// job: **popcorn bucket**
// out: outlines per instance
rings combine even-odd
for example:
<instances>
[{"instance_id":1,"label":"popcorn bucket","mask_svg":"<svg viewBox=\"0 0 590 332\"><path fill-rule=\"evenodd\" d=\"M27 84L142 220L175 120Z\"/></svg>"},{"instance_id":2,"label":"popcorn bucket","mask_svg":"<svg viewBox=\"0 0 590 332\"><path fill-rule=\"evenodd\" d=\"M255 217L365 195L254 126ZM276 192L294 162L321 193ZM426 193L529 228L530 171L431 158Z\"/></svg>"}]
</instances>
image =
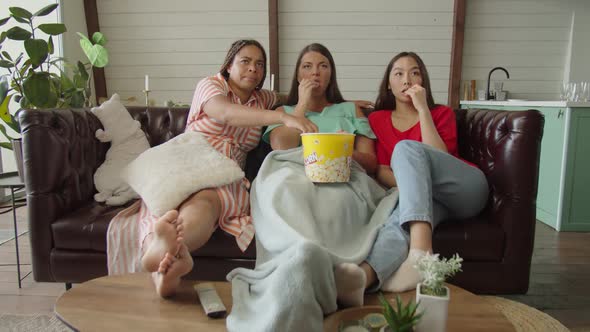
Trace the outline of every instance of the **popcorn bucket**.
<instances>
[{"instance_id":1,"label":"popcorn bucket","mask_svg":"<svg viewBox=\"0 0 590 332\"><path fill-rule=\"evenodd\" d=\"M347 133L303 133L301 136L303 148L305 171L308 178L313 182L320 183L348 182L350 178L350 165L354 148L354 141L355 135Z\"/></svg>"}]
</instances>

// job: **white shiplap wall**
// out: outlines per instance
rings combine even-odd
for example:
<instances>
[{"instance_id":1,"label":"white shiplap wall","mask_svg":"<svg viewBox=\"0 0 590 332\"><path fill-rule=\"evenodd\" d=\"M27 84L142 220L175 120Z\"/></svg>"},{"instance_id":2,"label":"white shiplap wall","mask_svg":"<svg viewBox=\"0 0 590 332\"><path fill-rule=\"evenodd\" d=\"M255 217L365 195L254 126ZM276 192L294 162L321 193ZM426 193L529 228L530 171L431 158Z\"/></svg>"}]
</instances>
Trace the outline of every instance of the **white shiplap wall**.
<instances>
[{"instance_id":1,"label":"white shiplap wall","mask_svg":"<svg viewBox=\"0 0 590 332\"><path fill-rule=\"evenodd\" d=\"M402 51L415 51L423 58L429 71L435 101L446 105L449 76L453 15L453 0L426 0L412 1L390 0L368 0L362 1L318 0L279 0L280 92L288 93L297 57L301 49L309 43L316 42L324 44L332 53L336 63L339 87L346 99L365 99L374 101L387 64L394 55Z\"/></svg>"},{"instance_id":2,"label":"white shiplap wall","mask_svg":"<svg viewBox=\"0 0 590 332\"><path fill-rule=\"evenodd\" d=\"M566 1L552 0L467 0L466 6L465 35L463 57L462 81L476 80L477 90L485 90L489 71L494 67L501 66L510 72L510 80L506 80L504 72L498 71L493 73L490 86L492 90L494 81L504 81L504 90L509 91L509 98L535 100L559 100L559 86L563 80L564 71L569 43L572 11ZM463 99L463 87L460 94Z\"/></svg>"},{"instance_id":3,"label":"white shiplap wall","mask_svg":"<svg viewBox=\"0 0 590 332\"><path fill-rule=\"evenodd\" d=\"M167 100L190 104L196 83L202 78L217 73L232 42L241 38L250 38L259 40L268 52L268 0L218 0L214 1L202 0L172 0L164 1L122 0L99 0L98 5L100 28L109 41L107 45L110 56L110 63L105 69L108 94L119 93L123 98L136 97L138 103L143 103L144 74L150 75L150 98L158 105L162 105ZM269 84L268 77L265 86Z\"/></svg>"}]
</instances>

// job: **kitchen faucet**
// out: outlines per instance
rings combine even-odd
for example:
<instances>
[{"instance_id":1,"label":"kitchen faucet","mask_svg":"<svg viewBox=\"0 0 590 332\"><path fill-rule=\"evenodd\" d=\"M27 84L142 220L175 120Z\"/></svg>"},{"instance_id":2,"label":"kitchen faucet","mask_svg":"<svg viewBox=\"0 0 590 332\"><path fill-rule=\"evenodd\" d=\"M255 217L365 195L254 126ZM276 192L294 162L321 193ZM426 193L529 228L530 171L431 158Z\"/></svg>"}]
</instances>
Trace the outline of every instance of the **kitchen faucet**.
<instances>
[{"instance_id":1,"label":"kitchen faucet","mask_svg":"<svg viewBox=\"0 0 590 332\"><path fill-rule=\"evenodd\" d=\"M489 71L487 82L486 96L486 100L496 99L494 95L493 97L490 93L490 78L492 73L497 70L501 70L505 72L508 79L510 78L508 71L505 68L501 67L496 67Z\"/></svg>"}]
</instances>

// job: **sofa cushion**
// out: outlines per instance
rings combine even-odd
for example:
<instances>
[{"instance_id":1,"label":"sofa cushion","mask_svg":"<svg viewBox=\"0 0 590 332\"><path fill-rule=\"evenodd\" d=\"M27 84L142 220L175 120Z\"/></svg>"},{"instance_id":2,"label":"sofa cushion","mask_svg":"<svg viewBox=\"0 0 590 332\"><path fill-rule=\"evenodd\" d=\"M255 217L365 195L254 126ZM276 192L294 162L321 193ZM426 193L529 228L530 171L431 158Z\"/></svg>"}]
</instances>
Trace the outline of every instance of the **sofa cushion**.
<instances>
[{"instance_id":1,"label":"sofa cushion","mask_svg":"<svg viewBox=\"0 0 590 332\"><path fill-rule=\"evenodd\" d=\"M106 253L106 235L109 223L116 214L125 207L115 207L109 206L92 201L91 203L71 213L61 217L56 222L52 224L52 230L55 248L73 250L73 249L86 250L91 250ZM213 234L210 240L200 249L191 254L195 257L217 257L242 259L247 258L255 259L255 240L243 254L236 244L235 237L231 236L218 228Z\"/></svg>"},{"instance_id":2,"label":"sofa cushion","mask_svg":"<svg viewBox=\"0 0 590 332\"><path fill-rule=\"evenodd\" d=\"M106 234L109 223L116 214L124 208L120 207L109 206L92 201L88 204L59 218L52 224L52 230L55 249L76 249L93 250L102 252L106 252Z\"/></svg>"},{"instance_id":3,"label":"sofa cushion","mask_svg":"<svg viewBox=\"0 0 590 332\"><path fill-rule=\"evenodd\" d=\"M444 222L437 227L434 233L433 244L433 250L445 257L451 257L454 253L458 253L465 261L501 261L504 256L505 239L506 235L502 227L498 224L490 222L490 218L483 214L479 215L479 216L465 220Z\"/></svg>"}]
</instances>

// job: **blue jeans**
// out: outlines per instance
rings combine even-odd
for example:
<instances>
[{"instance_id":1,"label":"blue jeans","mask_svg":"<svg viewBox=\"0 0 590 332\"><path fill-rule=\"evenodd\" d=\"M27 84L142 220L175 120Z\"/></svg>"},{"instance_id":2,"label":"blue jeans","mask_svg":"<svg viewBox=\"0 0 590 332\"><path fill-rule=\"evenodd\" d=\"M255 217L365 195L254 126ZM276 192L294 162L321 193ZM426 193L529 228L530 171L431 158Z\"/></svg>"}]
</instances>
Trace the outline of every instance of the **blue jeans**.
<instances>
[{"instance_id":1,"label":"blue jeans","mask_svg":"<svg viewBox=\"0 0 590 332\"><path fill-rule=\"evenodd\" d=\"M407 257L409 244L409 221L422 221L430 223L433 230L440 222L449 218L456 219L468 218L478 214L486 205L489 192L487 181L482 171L449 154L417 141L405 140L397 144L392 155L391 166L396 179L399 195L398 203L387 221L378 232L375 242L366 260L376 273L378 282L367 290L374 291L379 289L384 281L394 273Z\"/></svg>"}]
</instances>

